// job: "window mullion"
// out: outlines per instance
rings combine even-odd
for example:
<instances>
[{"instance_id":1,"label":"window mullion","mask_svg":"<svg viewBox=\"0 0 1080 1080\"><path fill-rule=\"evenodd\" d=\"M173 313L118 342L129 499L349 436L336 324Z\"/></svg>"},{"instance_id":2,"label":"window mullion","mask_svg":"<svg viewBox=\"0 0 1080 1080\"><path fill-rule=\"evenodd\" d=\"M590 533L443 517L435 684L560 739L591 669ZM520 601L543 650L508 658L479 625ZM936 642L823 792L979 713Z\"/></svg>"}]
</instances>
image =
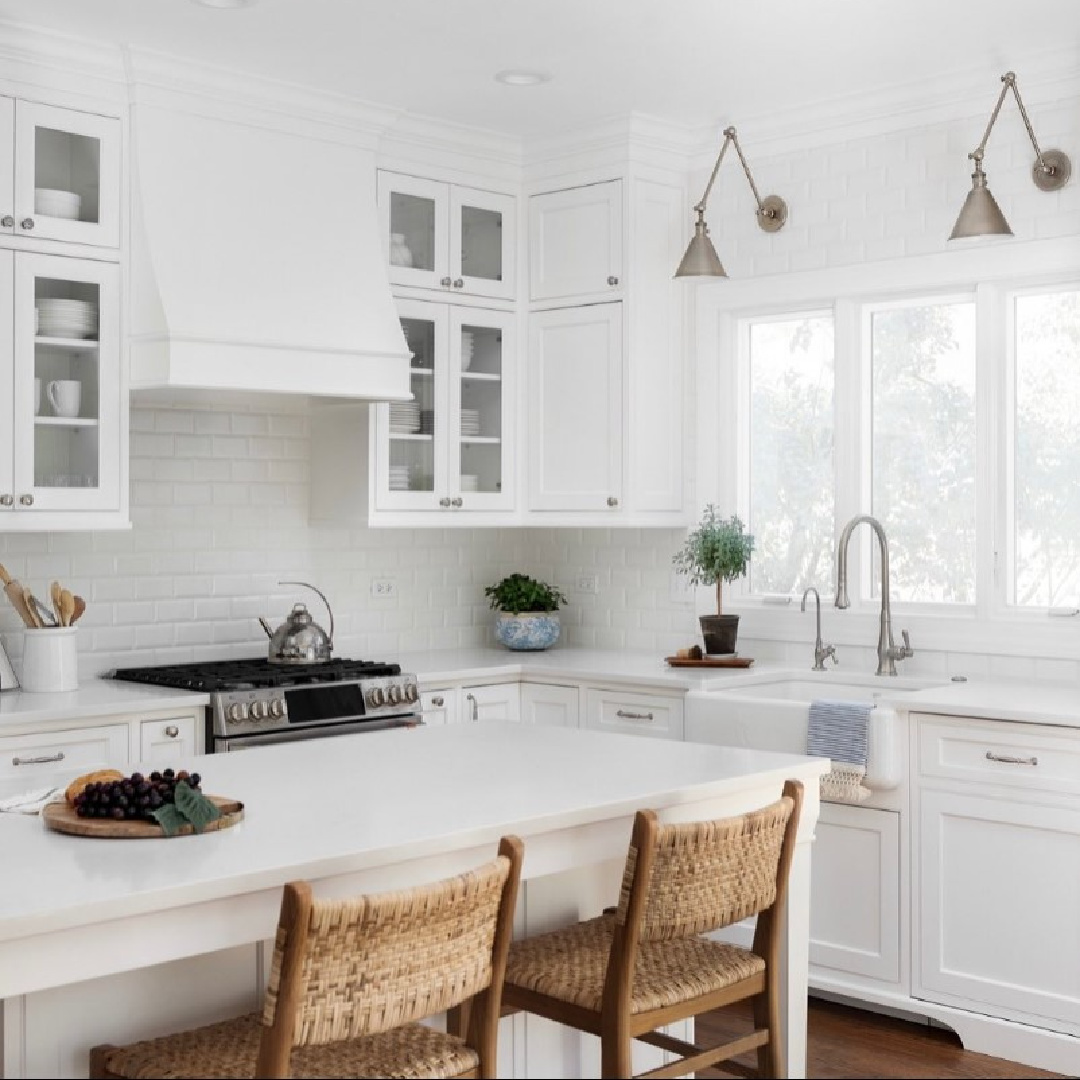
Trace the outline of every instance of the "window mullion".
<instances>
[{"instance_id":1,"label":"window mullion","mask_svg":"<svg viewBox=\"0 0 1080 1080\"><path fill-rule=\"evenodd\" d=\"M1005 344L1003 297L1000 289L987 283L976 286L976 614L983 619L1003 611L1007 601L1008 561L1008 522L1011 516L1007 504L1011 487L1008 459L1011 445L1011 425L1005 416L1011 397L1007 392L1007 370L1009 366Z\"/></svg>"},{"instance_id":2,"label":"window mullion","mask_svg":"<svg viewBox=\"0 0 1080 1080\"><path fill-rule=\"evenodd\" d=\"M835 345L835 450L834 454L835 500L834 546L842 528L854 515L871 510L866 496L869 490L870 420L868 408L869 399L866 381L860 306L850 299L838 299L834 307ZM856 603L863 598L861 544L855 543L849 553L849 590ZM835 589L835 557L832 584Z\"/></svg>"}]
</instances>

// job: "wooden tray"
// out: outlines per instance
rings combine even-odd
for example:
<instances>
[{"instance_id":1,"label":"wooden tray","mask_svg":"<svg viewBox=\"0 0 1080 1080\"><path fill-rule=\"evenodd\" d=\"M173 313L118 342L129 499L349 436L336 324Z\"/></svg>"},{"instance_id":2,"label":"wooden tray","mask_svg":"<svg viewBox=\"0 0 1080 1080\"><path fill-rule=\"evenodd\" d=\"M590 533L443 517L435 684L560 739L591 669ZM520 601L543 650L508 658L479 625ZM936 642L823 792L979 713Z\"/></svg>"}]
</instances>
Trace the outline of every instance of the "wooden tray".
<instances>
[{"instance_id":1,"label":"wooden tray","mask_svg":"<svg viewBox=\"0 0 1080 1080\"><path fill-rule=\"evenodd\" d=\"M718 657L697 659L674 657L666 657L665 662L672 667L710 668L749 668L754 662L753 658L732 656L730 657Z\"/></svg>"},{"instance_id":2,"label":"wooden tray","mask_svg":"<svg viewBox=\"0 0 1080 1080\"><path fill-rule=\"evenodd\" d=\"M164 834L159 824L138 820L115 821L110 819L80 818L73 807L64 801L47 804L41 815L47 827L53 830L70 835L104 838L164 838ZM244 806L241 802L212 795L208 797L222 810L222 816L206 826L204 832L216 831L236 825L243 817ZM180 827L176 836L190 835L194 832L190 823Z\"/></svg>"}]
</instances>

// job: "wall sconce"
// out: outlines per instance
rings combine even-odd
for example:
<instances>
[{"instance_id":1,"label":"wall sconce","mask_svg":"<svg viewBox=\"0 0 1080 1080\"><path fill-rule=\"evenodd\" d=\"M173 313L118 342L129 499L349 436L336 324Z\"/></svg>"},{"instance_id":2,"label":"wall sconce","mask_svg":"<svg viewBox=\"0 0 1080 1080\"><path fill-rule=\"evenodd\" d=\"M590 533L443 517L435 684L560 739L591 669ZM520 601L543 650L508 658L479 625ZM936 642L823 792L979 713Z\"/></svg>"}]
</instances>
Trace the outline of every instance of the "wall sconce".
<instances>
[{"instance_id":1,"label":"wall sconce","mask_svg":"<svg viewBox=\"0 0 1080 1080\"><path fill-rule=\"evenodd\" d=\"M1069 180L1071 173L1071 162L1065 153L1053 149L1041 151L1017 87L1015 74L1010 71L1001 77L1003 86L983 136L977 148L967 156L976 163L972 178L973 183L950 236L950 240L990 235L1014 235L1001 210L988 188L982 165L986 144L1009 90L1013 90L1025 127L1037 154L1032 169L1032 177L1039 190L1050 192L1060 190Z\"/></svg>"},{"instance_id":2,"label":"wall sconce","mask_svg":"<svg viewBox=\"0 0 1080 1080\"><path fill-rule=\"evenodd\" d=\"M788 217L788 206L780 196L772 195L761 198L738 140L735 127L728 127L724 132L724 140L702 197L694 207L697 217L693 236L674 276L678 278L685 277L701 277L726 278L726 273L709 236L709 230L704 218L705 207L728 146L733 143L757 204L756 216L758 224L765 232L774 233L782 228Z\"/></svg>"}]
</instances>

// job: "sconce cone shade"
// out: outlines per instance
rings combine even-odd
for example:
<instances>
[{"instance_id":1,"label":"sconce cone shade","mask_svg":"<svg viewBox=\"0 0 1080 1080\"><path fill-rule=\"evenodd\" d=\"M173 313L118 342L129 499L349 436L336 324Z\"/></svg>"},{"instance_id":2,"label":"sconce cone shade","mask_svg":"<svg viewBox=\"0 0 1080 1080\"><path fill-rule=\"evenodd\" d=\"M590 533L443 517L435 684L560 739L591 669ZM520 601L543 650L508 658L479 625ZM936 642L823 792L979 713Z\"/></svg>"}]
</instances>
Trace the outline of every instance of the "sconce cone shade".
<instances>
[{"instance_id":1,"label":"sconce cone shade","mask_svg":"<svg viewBox=\"0 0 1080 1080\"><path fill-rule=\"evenodd\" d=\"M950 235L949 240L969 238L991 235L1014 235L999 206L986 185L986 176L978 164L972 176L973 184Z\"/></svg>"},{"instance_id":2,"label":"sconce cone shade","mask_svg":"<svg viewBox=\"0 0 1080 1080\"><path fill-rule=\"evenodd\" d=\"M727 278L726 273L708 233L708 228L704 220L703 215L699 213L693 236L683 257L675 273L674 278L693 277Z\"/></svg>"}]
</instances>

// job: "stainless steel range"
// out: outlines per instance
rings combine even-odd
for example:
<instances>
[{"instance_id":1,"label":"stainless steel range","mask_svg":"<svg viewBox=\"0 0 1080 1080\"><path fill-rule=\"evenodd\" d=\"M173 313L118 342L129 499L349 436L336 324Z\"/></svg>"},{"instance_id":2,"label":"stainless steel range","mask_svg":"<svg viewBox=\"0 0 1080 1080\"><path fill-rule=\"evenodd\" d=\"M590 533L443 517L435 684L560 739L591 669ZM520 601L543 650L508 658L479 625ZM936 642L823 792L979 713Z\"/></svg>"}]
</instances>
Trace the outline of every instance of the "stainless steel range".
<instances>
[{"instance_id":1,"label":"stainless steel range","mask_svg":"<svg viewBox=\"0 0 1080 1080\"><path fill-rule=\"evenodd\" d=\"M398 664L340 659L313 664L273 664L262 658L137 668L117 669L110 676L122 680L209 693L212 699L206 716L206 752L224 752L291 741L416 725L422 722L416 675L402 673Z\"/></svg>"}]
</instances>

